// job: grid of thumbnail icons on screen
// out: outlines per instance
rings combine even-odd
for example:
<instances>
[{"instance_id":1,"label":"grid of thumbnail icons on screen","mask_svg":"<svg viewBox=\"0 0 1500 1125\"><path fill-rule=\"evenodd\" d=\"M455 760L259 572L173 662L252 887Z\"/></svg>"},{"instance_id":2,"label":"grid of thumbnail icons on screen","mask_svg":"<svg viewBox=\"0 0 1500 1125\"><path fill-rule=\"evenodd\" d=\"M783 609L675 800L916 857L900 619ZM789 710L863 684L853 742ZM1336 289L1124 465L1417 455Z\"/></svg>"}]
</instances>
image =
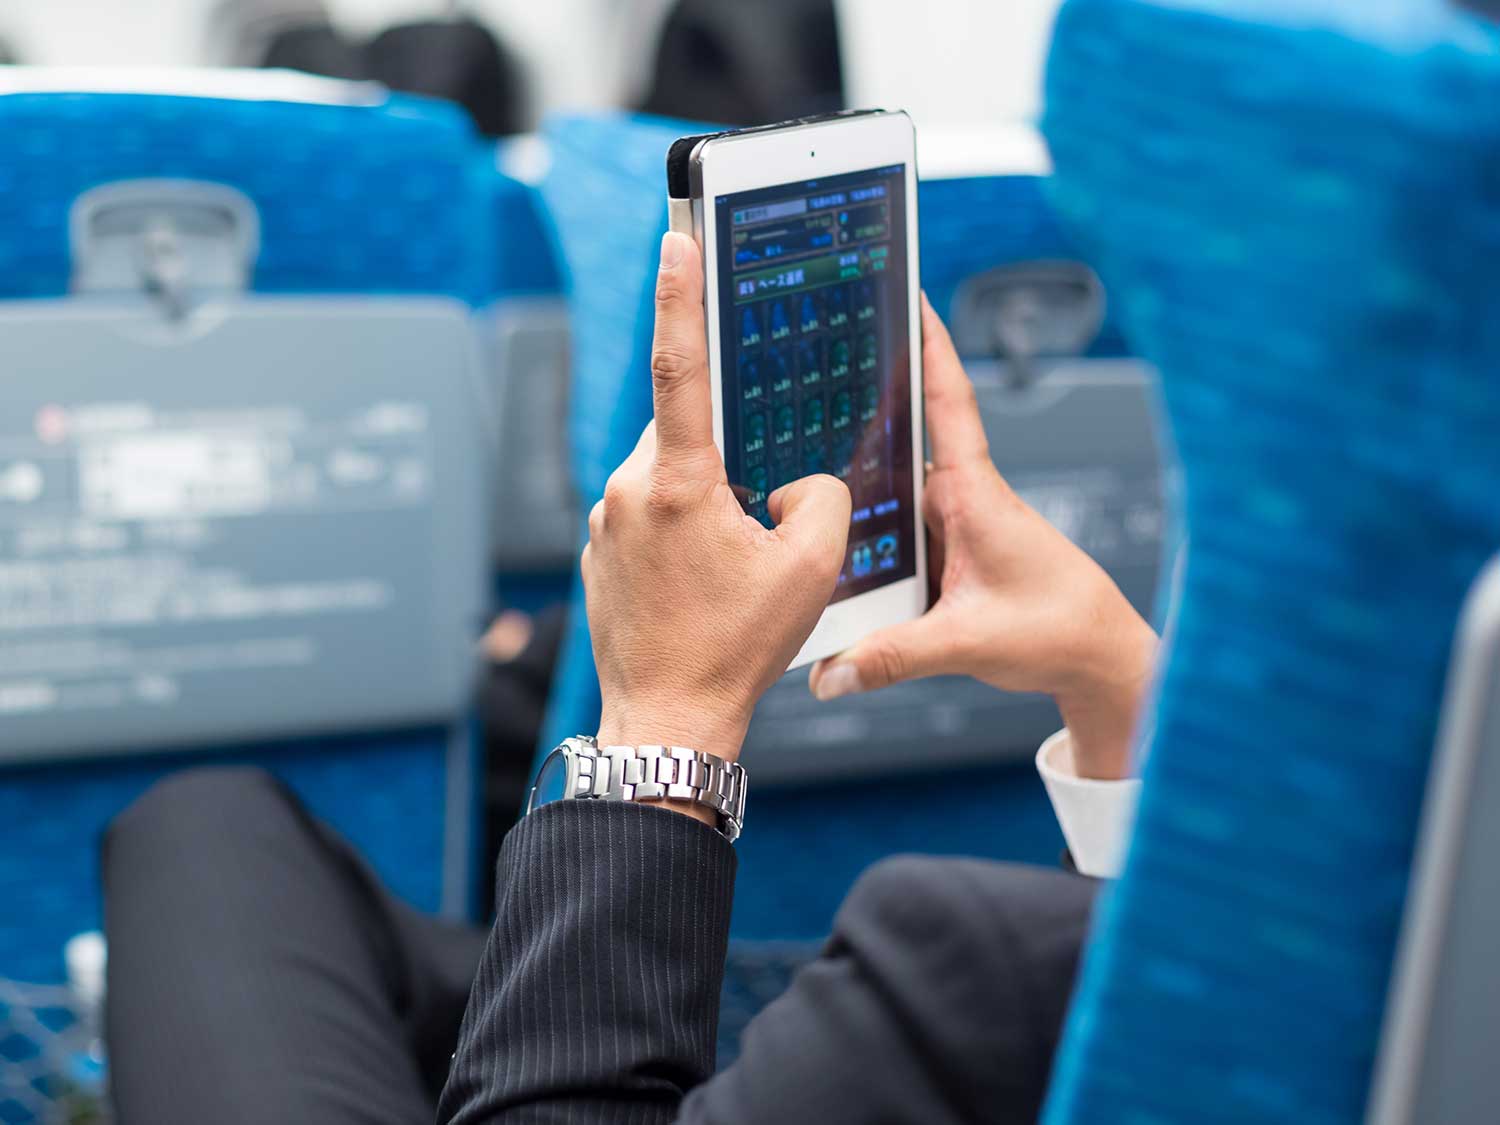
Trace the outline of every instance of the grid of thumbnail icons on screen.
<instances>
[{"instance_id":1,"label":"grid of thumbnail icons on screen","mask_svg":"<svg viewBox=\"0 0 1500 1125\"><path fill-rule=\"evenodd\" d=\"M720 260L729 268L719 287L720 334L723 341L725 461L749 513L770 525L766 498L779 487L808 474L833 473L849 484L854 503L849 549L836 600L915 574L915 546L901 516L913 502L908 308L906 302L905 166L897 166L726 196L716 199Z\"/></svg>"}]
</instances>

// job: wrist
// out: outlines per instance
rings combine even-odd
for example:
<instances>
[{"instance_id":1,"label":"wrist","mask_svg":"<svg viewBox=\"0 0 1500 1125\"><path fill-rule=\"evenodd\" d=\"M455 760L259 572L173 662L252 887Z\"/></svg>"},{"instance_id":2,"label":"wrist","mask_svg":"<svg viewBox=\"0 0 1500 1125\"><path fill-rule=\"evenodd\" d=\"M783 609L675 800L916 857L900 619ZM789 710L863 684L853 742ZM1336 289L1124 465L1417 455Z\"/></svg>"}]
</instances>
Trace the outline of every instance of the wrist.
<instances>
[{"instance_id":1,"label":"wrist","mask_svg":"<svg viewBox=\"0 0 1500 1125\"><path fill-rule=\"evenodd\" d=\"M605 701L596 742L600 747L653 745L686 747L716 756L730 762L737 761L749 720L722 715L709 708L696 709L679 706L639 706L619 699ZM693 818L716 828L720 825L718 813L694 801L663 799L649 803Z\"/></svg>"},{"instance_id":2,"label":"wrist","mask_svg":"<svg viewBox=\"0 0 1500 1125\"><path fill-rule=\"evenodd\" d=\"M683 703L648 705L620 699L606 699L603 704L597 738L600 746L614 745L631 746L648 745L681 746L711 754L731 763L738 759L748 725L748 716L743 717L712 708Z\"/></svg>"},{"instance_id":3,"label":"wrist","mask_svg":"<svg viewBox=\"0 0 1500 1125\"><path fill-rule=\"evenodd\" d=\"M1130 775L1130 744L1152 677L1158 639L1150 627L1131 609L1128 620L1122 621L1093 661L1086 663L1067 687L1053 695L1071 738L1076 772L1079 777L1113 781Z\"/></svg>"}]
</instances>

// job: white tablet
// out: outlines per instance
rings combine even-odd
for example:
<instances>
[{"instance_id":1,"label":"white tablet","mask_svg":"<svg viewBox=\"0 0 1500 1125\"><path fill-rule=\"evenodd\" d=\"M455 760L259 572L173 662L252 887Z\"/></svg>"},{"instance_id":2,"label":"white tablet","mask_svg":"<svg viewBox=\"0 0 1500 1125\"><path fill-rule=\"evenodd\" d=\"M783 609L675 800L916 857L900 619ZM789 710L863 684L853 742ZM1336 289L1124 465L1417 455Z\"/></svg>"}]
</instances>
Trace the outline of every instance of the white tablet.
<instances>
[{"instance_id":1,"label":"white tablet","mask_svg":"<svg viewBox=\"0 0 1500 1125\"><path fill-rule=\"evenodd\" d=\"M847 482L854 500L847 552L834 597L791 668L837 653L878 628L916 617L927 609L927 558L922 523L923 439L915 139L910 118L899 112L857 111L756 129L680 139L668 154L668 177L673 229L692 234L704 252L706 316L712 377L715 438L730 478L750 514L770 525L766 498L780 486L806 475L830 472Z\"/></svg>"}]
</instances>

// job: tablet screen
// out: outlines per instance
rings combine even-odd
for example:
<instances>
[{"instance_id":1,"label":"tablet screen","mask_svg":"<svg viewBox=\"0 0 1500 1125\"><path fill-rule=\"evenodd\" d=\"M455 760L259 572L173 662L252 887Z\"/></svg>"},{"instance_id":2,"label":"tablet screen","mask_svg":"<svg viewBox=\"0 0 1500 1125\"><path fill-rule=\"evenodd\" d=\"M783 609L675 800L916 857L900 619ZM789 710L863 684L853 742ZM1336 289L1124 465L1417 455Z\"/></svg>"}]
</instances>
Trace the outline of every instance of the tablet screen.
<instances>
[{"instance_id":1,"label":"tablet screen","mask_svg":"<svg viewBox=\"0 0 1500 1125\"><path fill-rule=\"evenodd\" d=\"M834 602L916 574L906 213L905 165L895 166L726 195L716 198L725 460L730 482L739 488L748 512L770 526L767 497L783 484L813 473L832 473L847 482L854 500L848 549Z\"/></svg>"}]
</instances>

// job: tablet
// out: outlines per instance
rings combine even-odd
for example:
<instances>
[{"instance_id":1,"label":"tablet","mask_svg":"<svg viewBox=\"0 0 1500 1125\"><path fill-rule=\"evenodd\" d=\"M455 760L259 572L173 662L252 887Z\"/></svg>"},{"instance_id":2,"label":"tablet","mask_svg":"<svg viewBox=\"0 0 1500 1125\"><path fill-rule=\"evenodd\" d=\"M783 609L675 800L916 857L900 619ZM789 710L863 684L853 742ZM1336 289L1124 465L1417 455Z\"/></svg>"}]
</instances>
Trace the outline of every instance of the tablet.
<instances>
[{"instance_id":1,"label":"tablet","mask_svg":"<svg viewBox=\"0 0 1500 1125\"><path fill-rule=\"evenodd\" d=\"M853 501L846 557L831 602L791 668L835 654L876 629L919 616L928 604L926 545L920 518L923 486L921 365L915 142L913 126L904 112L855 111L754 129L682 138L668 152L668 177L672 227L694 237L703 252L715 438L729 478L750 514L770 526L766 500L778 487L804 476L828 472L846 481Z\"/></svg>"}]
</instances>

